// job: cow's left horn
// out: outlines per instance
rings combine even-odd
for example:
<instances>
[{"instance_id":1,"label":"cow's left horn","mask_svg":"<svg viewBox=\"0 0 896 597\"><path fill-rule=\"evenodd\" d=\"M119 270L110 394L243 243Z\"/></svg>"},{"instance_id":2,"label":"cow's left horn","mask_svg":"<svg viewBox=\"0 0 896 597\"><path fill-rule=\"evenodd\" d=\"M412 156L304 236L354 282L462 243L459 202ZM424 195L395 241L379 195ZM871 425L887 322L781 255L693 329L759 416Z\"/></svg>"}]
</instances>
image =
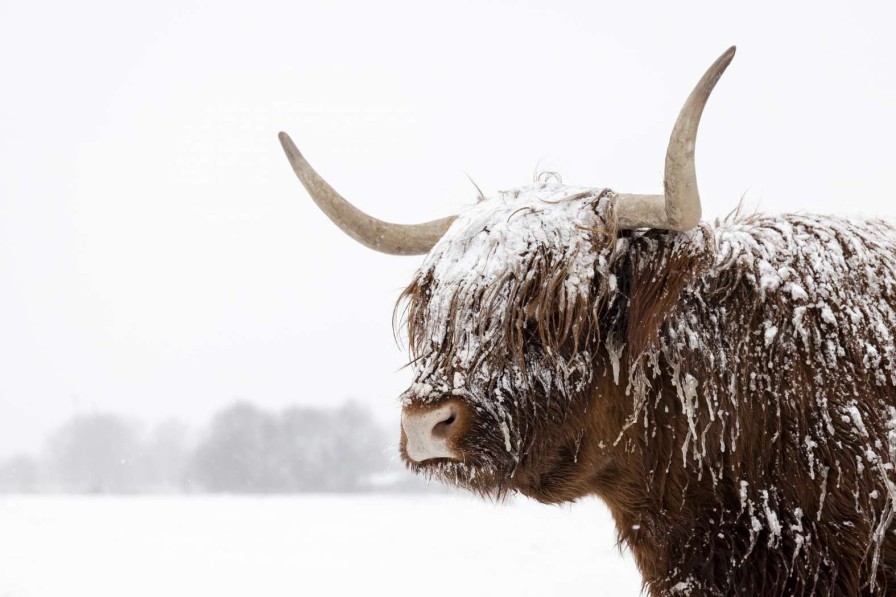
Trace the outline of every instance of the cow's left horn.
<instances>
[{"instance_id":1,"label":"cow's left horn","mask_svg":"<svg viewBox=\"0 0 896 597\"><path fill-rule=\"evenodd\" d=\"M405 225L386 222L370 216L356 208L338 193L311 167L285 132L280 132L279 139L295 173L319 208L342 230L357 241L374 250L393 255L411 255L426 254L443 235L454 220L454 216L414 225Z\"/></svg>"},{"instance_id":2,"label":"cow's left horn","mask_svg":"<svg viewBox=\"0 0 896 597\"><path fill-rule=\"evenodd\" d=\"M697 130L704 107L715 85L735 55L736 48L732 46L713 63L700 80L687 99L677 118L667 149L664 180L664 195L618 195L617 211L618 229L650 228L683 231L692 229L699 223L701 216L701 206L697 183L694 156Z\"/></svg>"}]
</instances>

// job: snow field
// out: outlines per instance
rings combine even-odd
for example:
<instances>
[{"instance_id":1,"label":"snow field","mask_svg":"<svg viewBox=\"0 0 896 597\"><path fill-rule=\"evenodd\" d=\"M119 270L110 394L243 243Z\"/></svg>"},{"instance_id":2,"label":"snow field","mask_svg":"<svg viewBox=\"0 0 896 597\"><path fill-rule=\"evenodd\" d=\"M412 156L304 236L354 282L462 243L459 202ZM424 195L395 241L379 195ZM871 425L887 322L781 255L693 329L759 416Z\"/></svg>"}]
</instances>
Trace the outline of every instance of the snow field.
<instances>
[{"instance_id":1,"label":"snow field","mask_svg":"<svg viewBox=\"0 0 896 597\"><path fill-rule=\"evenodd\" d=\"M550 507L522 500L497 505L462 496L154 497L0 496L0 597L88 596L92 597L259 596L389 595L400 596L512 595L516 596L639 595L641 581L630 555L618 553L611 517L602 504L590 500L568 507Z\"/></svg>"}]
</instances>

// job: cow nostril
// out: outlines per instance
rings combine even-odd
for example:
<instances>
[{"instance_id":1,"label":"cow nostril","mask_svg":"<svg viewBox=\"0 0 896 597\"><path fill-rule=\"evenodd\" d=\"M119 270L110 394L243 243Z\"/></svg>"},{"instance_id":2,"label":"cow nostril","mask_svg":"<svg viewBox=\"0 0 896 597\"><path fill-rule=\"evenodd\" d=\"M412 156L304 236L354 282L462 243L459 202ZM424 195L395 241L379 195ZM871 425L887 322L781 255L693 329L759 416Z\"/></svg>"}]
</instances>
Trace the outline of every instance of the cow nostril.
<instances>
[{"instance_id":1,"label":"cow nostril","mask_svg":"<svg viewBox=\"0 0 896 597\"><path fill-rule=\"evenodd\" d=\"M451 427L457 419L457 414L456 409L452 407L447 418L437 423L432 430L432 436L443 439L451 432Z\"/></svg>"}]
</instances>

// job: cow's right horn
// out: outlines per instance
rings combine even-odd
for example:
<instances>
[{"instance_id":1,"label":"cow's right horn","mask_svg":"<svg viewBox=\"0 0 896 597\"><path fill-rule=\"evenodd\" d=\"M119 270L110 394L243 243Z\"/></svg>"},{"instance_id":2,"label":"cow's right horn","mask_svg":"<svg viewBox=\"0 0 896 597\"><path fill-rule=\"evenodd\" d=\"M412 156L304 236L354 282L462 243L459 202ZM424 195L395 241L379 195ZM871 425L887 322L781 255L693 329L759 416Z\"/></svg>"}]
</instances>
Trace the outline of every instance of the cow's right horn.
<instances>
[{"instance_id":1,"label":"cow's right horn","mask_svg":"<svg viewBox=\"0 0 896 597\"><path fill-rule=\"evenodd\" d=\"M380 252L396 255L413 255L426 254L443 235L454 220L455 216L413 225L394 224L371 217L355 207L334 190L309 164L286 133L281 131L279 138L284 150L295 173L319 208L344 232L363 245Z\"/></svg>"},{"instance_id":2,"label":"cow's right horn","mask_svg":"<svg viewBox=\"0 0 896 597\"><path fill-rule=\"evenodd\" d=\"M667 147L664 180L664 195L645 195L619 194L617 202L617 219L619 229L649 228L682 231L690 230L697 226L701 217L701 204L697 183L694 157L697 131L704 108L710 94L734 56L736 48L732 46L718 58L708 69L690 94L680 112Z\"/></svg>"}]
</instances>

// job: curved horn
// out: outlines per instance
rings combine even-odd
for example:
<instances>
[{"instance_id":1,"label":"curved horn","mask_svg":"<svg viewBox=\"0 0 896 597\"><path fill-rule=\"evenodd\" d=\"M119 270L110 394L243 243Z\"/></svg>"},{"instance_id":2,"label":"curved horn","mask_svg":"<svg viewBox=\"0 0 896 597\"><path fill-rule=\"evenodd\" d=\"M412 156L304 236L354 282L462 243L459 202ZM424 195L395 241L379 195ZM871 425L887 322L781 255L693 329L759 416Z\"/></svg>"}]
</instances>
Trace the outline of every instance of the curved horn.
<instances>
[{"instance_id":1,"label":"curved horn","mask_svg":"<svg viewBox=\"0 0 896 597\"><path fill-rule=\"evenodd\" d=\"M618 195L617 211L618 229L652 228L685 231L694 228L700 221L701 209L694 158L697 131L704 107L714 87L735 55L736 47L732 46L711 65L690 94L680 112L668 144L665 163L664 186L665 195Z\"/></svg>"},{"instance_id":2,"label":"curved horn","mask_svg":"<svg viewBox=\"0 0 896 597\"><path fill-rule=\"evenodd\" d=\"M279 132L279 139L295 173L319 208L341 229L352 238L364 245L379 252L396 255L411 255L426 254L443 235L454 220L454 216L415 225L403 225L386 222L372 217L359 210L341 196L311 167L285 132Z\"/></svg>"}]
</instances>

